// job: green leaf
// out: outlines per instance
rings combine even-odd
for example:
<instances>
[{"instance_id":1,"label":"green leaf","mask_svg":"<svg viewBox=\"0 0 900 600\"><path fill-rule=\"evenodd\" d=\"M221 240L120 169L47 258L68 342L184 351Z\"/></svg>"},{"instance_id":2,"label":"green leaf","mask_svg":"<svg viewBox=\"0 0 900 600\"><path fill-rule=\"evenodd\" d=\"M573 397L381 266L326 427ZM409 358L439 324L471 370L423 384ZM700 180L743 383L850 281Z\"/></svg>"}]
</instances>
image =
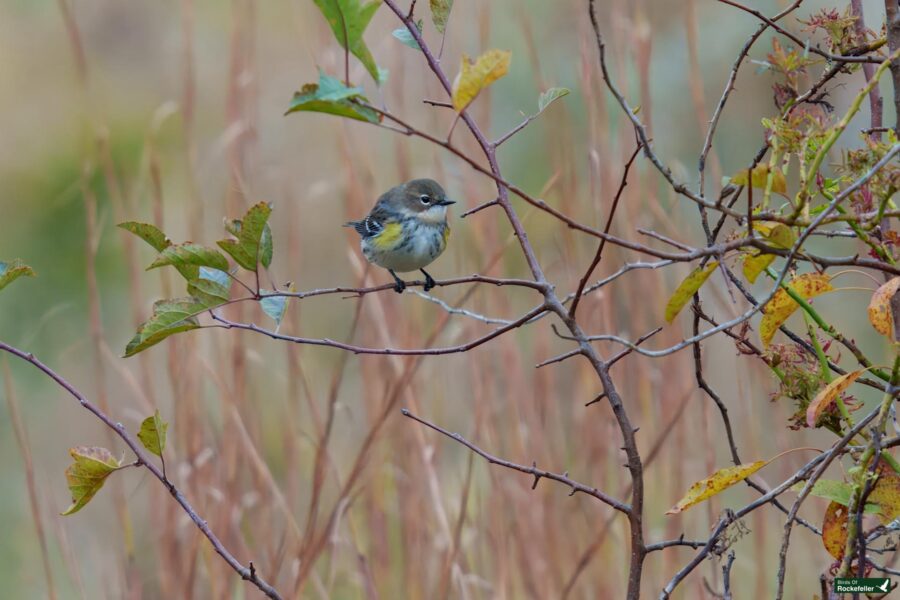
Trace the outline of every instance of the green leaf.
<instances>
[{"instance_id":1,"label":"green leaf","mask_svg":"<svg viewBox=\"0 0 900 600\"><path fill-rule=\"evenodd\" d=\"M271 214L271 206L266 203L258 203L249 209L242 219L227 221L225 225L226 230L237 238L221 240L217 242L220 248L230 255L242 267L251 271L256 271L260 262L265 267L270 266L273 252L271 230L268 224L268 219Z\"/></svg>"},{"instance_id":2,"label":"green leaf","mask_svg":"<svg viewBox=\"0 0 900 600\"><path fill-rule=\"evenodd\" d=\"M135 222L123 222L117 226L138 236L152 247L159 253L173 244L157 226L150 224Z\"/></svg>"},{"instance_id":3,"label":"green leaf","mask_svg":"<svg viewBox=\"0 0 900 600\"><path fill-rule=\"evenodd\" d=\"M227 272L217 269L206 267L200 267L199 272L199 278L216 283L227 288L231 286L231 278Z\"/></svg>"},{"instance_id":4,"label":"green leaf","mask_svg":"<svg viewBox=\"0 0 900 600\"><path fill-rule=\"evenodd\" d=\"M260 202L249 209L243 218L239 238L240 243L247 255L253 258L254 262L252 270L256 270L256 262L263 258L262 242L272 208L268 203ZM269 262L271 259L271 232L268 237L268 246Z\"/></svg>"},{"instance_id":5,"label":"green leaf","mask_svg":"<svg viewBox=\"0 0 900 600\"><path fill-rule=\"evenodd\" d=\"M260 261L266 269L270 267L273 255L273 240L270 227L268 223L264 226L259 245L260 243L260 250L259 255Z\"/></svg>"},{"instance_id":6,"label":"green leaf","mask_svg":"<svg viewBox=\"0 0 900 600\"><path fill-rule=\"evenodd\" d=\"M187 279L195 279L199 273L199 266L208 267L224 271L228 270L228 263L224 256L216 250L192 243L188 242L181 244L167 247L162 251L157 259L149 266L147 270L169 265L174 266L183 274L187 273L193 275Z\"/></svg>"},{"instance_id":7,"label":"green leaf","mask_svg":"<svg viewBox=\"0 0 900 600\"><path fill-rule=\"evenodd\" d=\"M820 479L815 482L810 492L811 495L829 500L845 506L849 506L852 493L852 487L849 483L833 480L824 480ZM880 512L880 508L877 504L867 503L865 507L865 512L869 514L876 514ZM791 487L791 490L798 493L802 491L806 482L802 481Z\"/></svg>"},{"instance_id":8,"label":"green leaf","mask_svg":"<svg viewBox=\"0 0 900 600\"><path fill-rule=\"evenodd\" d=\"M430 4L432 15L432 22L439 33L444 34L449 17L453 4L453 0L430 0Z\"/></svg>"},{"instance_id":9,"label":"green leaf","mask_svg":"<svg viewBox=\"0 0 900 600\"><path fill-rule=\"evenodd\" d=\"M718 266L718 261L710 261L706 267L698 267L691 272L681 283L670 298L665 309L665 318L670 324L691 298L700 288L712 273Z\"/></svg>"},{"instance_id":10,"label":"green leaf","mask_svg":"<svg viewBox=\"0 0 900 600\"><path fill-rule=\"evenodd\" d=\"M193 296L206 308L213 308L221 305L227 302L230 298L230 287L215 281L201 277L188 282L188 292Z\"/></svg>"},{"instance_id":11,"label":"green leaf","mask_svg":"<svg viewBox=\"0 0 900 600\"><path fill-rule=\"evenodd\" d=\"M300 91L296 92L285 114L301 111L320 112L372 123L380 123L381 117L377 112L365 105L368 101L361 88L356 87L352 88L347 87L337 79L320 73L318 84L305 84Z\"/></svg>"},{"instance_id":12,"label":"green leaf","mask_svg":"<svg viewBox=\"0 0 900 600\"><path fill-rule=\"evenodd\" d=\"M136 435L146 449L157 456L161 456L166 444L166 438L168 423L162 420L158 409L154 414L143 421L139 433Z\"/></svg>"},{"instance_id":13,"label":"green leaf","mask_svg":"<svg viewBox=\"0 0 900 600\"><path fill-rule=\"evenodd\" d=\"M32 268L26 265L19 259L14 259L10 262L4 262L0 261L0 290L1 290L18 278L24 276L33 277L35 274Z\"/></svg>"},{"instance_id":14,"label":"green leaf","mask_svg":"<svg viewBox=\"0 0 900 600\"><path fill-rule=\"evenodd\" d=\"M348 50L361 61L376 83L381 82L377 65L362 37L364 32L382 2L375 0L361 5L359 0L313 0L328 22L336 39L342 47Z\"/></svg>"},{"instance_id":15,"label":"green leaf","mask_svg":"<svg viewBox=\"0 0 900 600\"><path fill-rule=\"evenodd\" d=\"M276 331L280 328L286 309L289 297L285 296L269 296L263 297L260 301L260 305L265 314L274 320L276 324ZM263 296L274 293L273 291L259 290ZM293 284L288 286L288 291L294 292Z\"/></svg>"},{"instance_id":16,"label":"green leaf","mask_svg":"<svg viewBox=\"0 0 900 600\"><path fill-rule=\"evenodd\" d=\"M407 27L402 27L393 31L392 34L395 38L403 44L415 50L420 50L420 47L418 43ZM421 33L424 21L420 20L416 24L417 30Z\"/></svg>"},{"instance_id":17,"label":"green leaf","mask_svg":"<svg viewBox=\"0 0 900 600\"><path fill-rule=\"evenodd\" d=\"M273 253L273 249L271 229L267 222L263 230L260 242L260 261L267 269L271 263ZM225 220L225 229L237 238L239 238L241 234L242 221L239 219ZM242 252L241 257L245 256Z\"/></svg>"},{"instance_id":18,"label":"green leaf","mask_svg":"<svg viewBox=\"0 0 900 600\"><path fill-rule=\"evenodd\" d=\"M170 300L160 300L154 304L152 317L141 325L136 334L126 346L125 357L130 357L158 343L174 334L200 328L196 316L209 308L193 297Z\"/></svg>"},{"instance_id":19,"label":"green leaf","mask_svg":"<svg viewBox=\"0 0 900 600\"><path fill-rule=\"evenodd\" d=\"M120 462L107 449L100 447L76 447L69 450L74 462L66 469L65 474L72 497L72 505L61 515L66 516L76 513L84 507L102 487L107 477L121 466Z\"/></svg>"},{"instance_id":20,"label":"green leaf","mask_svg":"<svg viewBox=\"0 0 900 600\"><path fill-rule=\"evenodd\" d=\"M570 89L559 87L555 87L549 89L541 94L538 101L539 113L543 112L551 103L558 99L570 94Z\"/></svg>"},{"instance_id":21,"label":"green leaf","mask_svg":"<svg viewBox=\"0 0 900 600\"><path fill-rule=\"evenodd\" d=\"M230 239L225 239L217 242L218 246L229 255L242 267L251 271L256 271L256 261L248 254L238 240Z\"/></svg>"}]
</instances>

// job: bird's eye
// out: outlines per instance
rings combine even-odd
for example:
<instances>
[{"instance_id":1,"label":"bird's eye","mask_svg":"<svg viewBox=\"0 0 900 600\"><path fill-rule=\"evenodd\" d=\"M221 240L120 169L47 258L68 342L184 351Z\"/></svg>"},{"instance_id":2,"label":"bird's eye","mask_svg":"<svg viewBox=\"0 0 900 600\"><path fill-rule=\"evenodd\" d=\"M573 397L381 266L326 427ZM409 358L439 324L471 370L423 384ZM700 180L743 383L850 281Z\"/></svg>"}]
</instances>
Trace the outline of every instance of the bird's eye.
<instances>
[{"instance_id":1,"label":"bird's eye","mask_svg":"<svg viewBox=\"0 0 900 600\"><path fill-rule=\"evenodd\" d=\"M431 204L432 200L428 195L423 195L421 196L420 197L420 201L425 205Z\"/></svg>"}]
</instances>

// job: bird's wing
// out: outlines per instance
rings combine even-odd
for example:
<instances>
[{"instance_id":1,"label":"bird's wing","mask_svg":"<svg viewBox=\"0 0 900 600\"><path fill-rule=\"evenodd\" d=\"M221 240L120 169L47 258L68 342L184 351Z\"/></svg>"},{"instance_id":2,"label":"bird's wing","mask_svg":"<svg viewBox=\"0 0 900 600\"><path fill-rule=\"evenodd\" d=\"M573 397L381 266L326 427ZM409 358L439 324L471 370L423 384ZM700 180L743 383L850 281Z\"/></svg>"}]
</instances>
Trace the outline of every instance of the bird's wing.
<instances>
[{"instance_id":1,"label":"bird's wing","mask_svg":"<svg viewBox=\"0 0 900 600\"><path fill-rule=\"evenodd\" d=\"M361 220L348 222L345 226L352 226L362 238L367 238L379 235L384 229L386 225L396 220L389 212L385 210L379 201L368 216Z\"/></svg>"}]
</instances>

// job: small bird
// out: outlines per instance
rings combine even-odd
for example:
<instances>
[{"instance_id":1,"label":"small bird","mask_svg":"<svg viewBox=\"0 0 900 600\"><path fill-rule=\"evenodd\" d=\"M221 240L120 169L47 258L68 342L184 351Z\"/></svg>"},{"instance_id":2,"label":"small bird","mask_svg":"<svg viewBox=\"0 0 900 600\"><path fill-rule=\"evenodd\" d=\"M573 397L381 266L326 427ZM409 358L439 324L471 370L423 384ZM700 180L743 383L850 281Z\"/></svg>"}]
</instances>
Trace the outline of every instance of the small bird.
<instances>
[{"instance_id":1,"label":"small bird","mask_svg":"<svg viewBox=\"0 0 900 600\"><path fill-rule=\"evenodd\" d=\"M448 199L445 192L436 181L429 179L415 179L390 189L380 197L367 217L361 220L347 222L345 226L354 228L361 237L360 247L365 257L371 263L388 270L395 280L394 290L398 293L404 292L406 284L396 273L420 270L425 276L426 282L423 290L428 291L435 286L435 280L424 269L445 250L450 233L450 228L447 222L447 207L456 202Z\"/></svg>"}]
</instances>

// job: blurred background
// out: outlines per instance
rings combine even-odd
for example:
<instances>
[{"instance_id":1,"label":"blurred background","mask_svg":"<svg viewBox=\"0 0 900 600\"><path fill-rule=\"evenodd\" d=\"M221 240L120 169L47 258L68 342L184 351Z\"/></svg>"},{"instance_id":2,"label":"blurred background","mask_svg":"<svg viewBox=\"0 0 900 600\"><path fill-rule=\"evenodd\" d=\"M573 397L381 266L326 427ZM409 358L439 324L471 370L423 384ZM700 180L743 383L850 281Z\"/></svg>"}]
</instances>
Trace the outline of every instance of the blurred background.
<instances>
[{"instance_id":1,"label":"blurred background","mask_svg":"<svg viewBox=\"0 0 900 600\"><path fill-rule=\"evenodd\" d=\"M283 117L293 91L323 72L341 76L344 56L319 12L309 0L4 1L0 12L0 259L22 258L39 273L0 294L0 339L37 354L134 432L155 407L170 424L167 464L177 483L239 560L250 561L289 598L603 598L623 595L628 558L626 522L604 505L557 485L488 465L461 446L401 416L401 406L465 437L499 457L560 472L624 498L629 483L612 414L604 402L585 407L600 391L595 376L577 359L535 370L534 365L571 347L553 334L548 318L464 354L436 357L352 356L332 349L294 346L248 333L206 329L170 339L135 358L121 359L125 345L158 298L184 295L183 282L165 269L143 272L155 254L114 225L124 219L158 223L172 240L211 244L225 236L221 224L262 199L273 203L273 283L294 282L298 289L388 283L387 272L365 269L354 236L340 224L364 214L382 191L410 177L436 177L457 200L450 248L431 270L436 278L468 275L529 276L509 226L497 208L460 220L459 213L495 196L493 183L441 149L365 124L309 112ZM63 474L73 445L102 445L121 455L125 448L79 405L26 364L0 359L6 378L0 420L0 574L6 598L254 598L260 595L229 570L157 482L138 469L119 472L81 513L60 518L70 501ZM477 100L470 111L493 139L536 111L539 92L558 85L573 90L499 150L504 174L522 188L594 227L602 227L635 137L602 83L585 1L579 0L455 0L441 63L452 79L461 57L497 47L513 51L511 72ZM697 155L732 62L757 23L749 16L710 0L601 0L600 6L612 73L651 130L656 150L679 178L695 186ZM705 538L722 509L744 505L756 494L742 485L679 516L663 516L692 482L731 462L716 406L695 387L692 358L687 350L661 360L630 356L612 369L645 456L647 539ZM291 303L282 332L376 346L454 345L496 327L446 310L415 295L386 293L354 299L330 296ZM791 402L769 400L778 383L757 359L740 356L727 338L714 338L705 348L707 373L729 409L743 461L763 460L791 447L829 445L829 433L788 430ZM421 57L389 35L400 23L382 6L364 37L389 79L379 90L354 58L350 76L373 100L428 132L445 135L454 114L421 101L446 99ZM635 338L661 325L664 303L689 267L632 272L586 298L579 313L587 331ZM774 114L770 74L747 62L742 69L713 146L706 191L718 195L721 178L746 166L763 142L760 118ZM612 232L648 244L643 227L692 244L702 243L696 207L674 196L643 157L633 169ZM563 293L573 290L594 252L596 243L514 199L546 273ZM772 588L784 515L766 507L743 522L751 532L734 540L736 597L766 597ZM494 318L514 319L539 301L528 289L439 287L433 295ZM821 311L879 362L888 350L866 322L867 293L850 290L816 300ZM813 533L794 531L786 596L810 598L832 560ZM644 593L651 598L694 554L689 548L652 553L645 566ZM679 598L703 598L720 583L720 564L710 560L683 584ZM742 312L715 275L703 293L707 308L723 320ZM813 455L796 451L760 472L774 486ZM608 246L595 280L645 257ZM686 313L647 344L656 349L683 339L691 319ZM863 83L858 71L833 88L830 101L841 111ZM785 25L805 37L798 21L831 2L805 2ZM865 2L868 25L877 30L884 21L883 3ZM229 311L232 318L269 325L256 306ZM826 501L809 499L800 515L820 524ZM438 49L441 41L420 1L427 43ZM453 140L481 160L471 137L459 126ZM749 56L764 61L773 36L763 35ZM25 474L33 476L39 520L33 518ZM788 2L753 2L753 7L771 15ZM851 244L830 241L829 254L853 254ZM842 285L873 287L869 279L847 275ZM51 575L41 565L44 539ZM851 127L867 127L865 109ZM621 348L600 345L605 356Z\"/></svg>"}]
</instances>

